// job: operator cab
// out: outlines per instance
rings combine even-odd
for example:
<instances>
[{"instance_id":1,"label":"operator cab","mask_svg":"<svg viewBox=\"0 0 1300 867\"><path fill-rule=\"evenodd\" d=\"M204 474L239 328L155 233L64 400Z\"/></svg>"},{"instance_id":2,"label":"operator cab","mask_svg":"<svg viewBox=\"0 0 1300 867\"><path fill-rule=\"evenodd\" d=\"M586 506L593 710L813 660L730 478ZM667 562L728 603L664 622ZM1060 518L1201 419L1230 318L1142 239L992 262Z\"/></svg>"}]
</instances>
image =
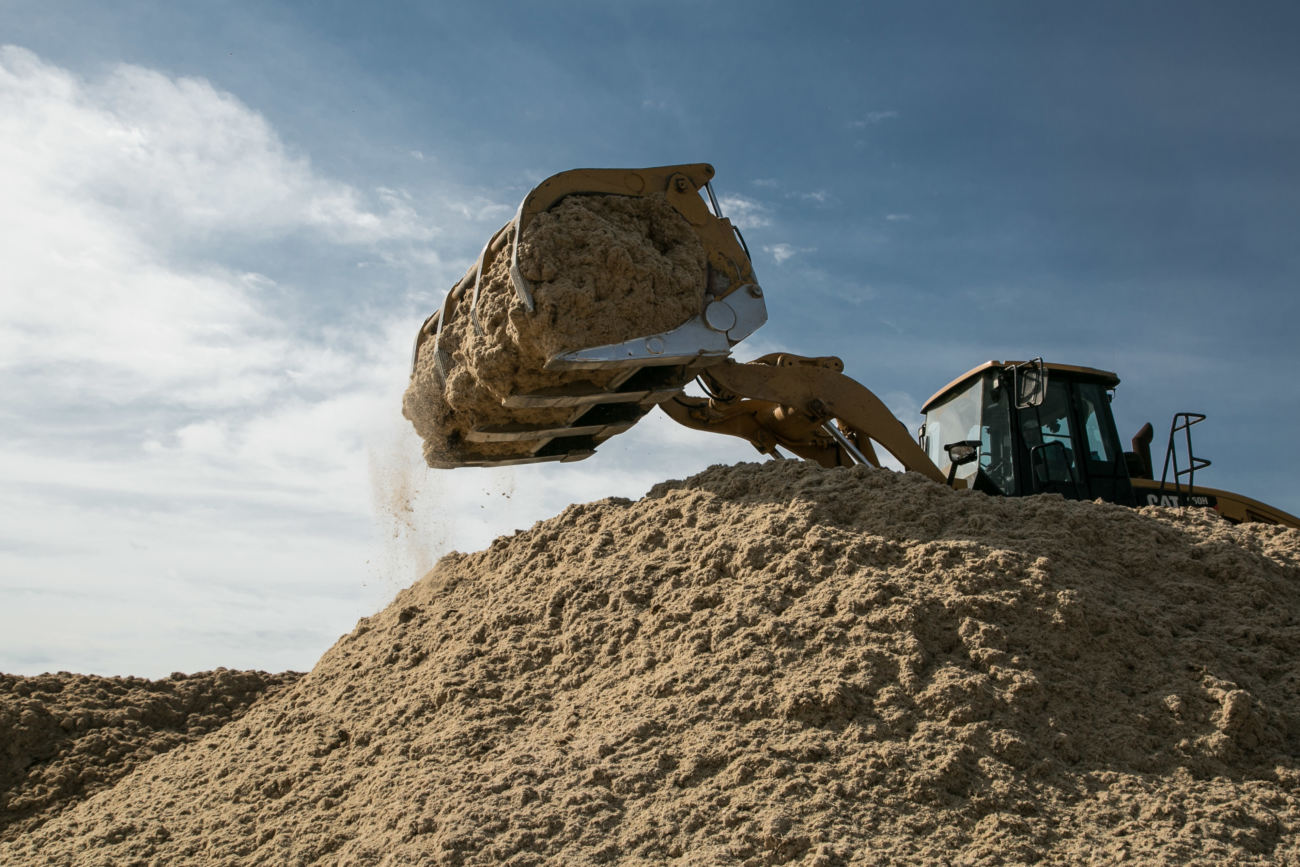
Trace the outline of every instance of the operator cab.
<instances>
[{"instance_id":1,"label":"operator cab","mask_svg":"<svg viewBox=\"0 0 1300 867\"><path fill-rule=\"evenodd\" d=\"M990 494L1017 496L1055 492L1071 499L1099 499L1133 506L1134 502L1125 455L1118 438L1110 406L1110 395L1120 380L1114 373L1085 367L1043 363L1041 359L1031 362L987 362L959 377L931 398L921 410L925 417L919 442L934 464L952 478Z\"/></svg>"}]
</instances>

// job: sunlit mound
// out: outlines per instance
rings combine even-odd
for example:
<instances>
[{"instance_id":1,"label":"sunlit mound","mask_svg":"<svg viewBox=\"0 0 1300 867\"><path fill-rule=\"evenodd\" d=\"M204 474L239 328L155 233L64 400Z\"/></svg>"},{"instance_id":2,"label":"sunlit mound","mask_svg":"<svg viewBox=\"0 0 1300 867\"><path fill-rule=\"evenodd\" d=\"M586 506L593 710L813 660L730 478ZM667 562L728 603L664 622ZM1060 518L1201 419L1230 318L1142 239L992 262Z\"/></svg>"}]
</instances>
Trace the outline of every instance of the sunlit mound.
<instances>
[{"instance_id":1,"label":"sunlit mound","mask_svg":"<svg viewBox=\"0 0 1300 867\"><path fill-rule=\"evenodd\" d=\"M1260 526L1232 527L1204 513L1130 509L1053 498L995 499L876 469L826 470L793 461L721 468L656 488L641 502L610 500L576 507L473 555L453 555L328 651L311 673L207 737L153 759L126 779L0 848L0 863L131 863L570 864L617 863L760 864L1106 862L1119 860L1282 863L1300 862L1297 753L1300 742L1300 532Z\"/></svg>"}]
</instances>

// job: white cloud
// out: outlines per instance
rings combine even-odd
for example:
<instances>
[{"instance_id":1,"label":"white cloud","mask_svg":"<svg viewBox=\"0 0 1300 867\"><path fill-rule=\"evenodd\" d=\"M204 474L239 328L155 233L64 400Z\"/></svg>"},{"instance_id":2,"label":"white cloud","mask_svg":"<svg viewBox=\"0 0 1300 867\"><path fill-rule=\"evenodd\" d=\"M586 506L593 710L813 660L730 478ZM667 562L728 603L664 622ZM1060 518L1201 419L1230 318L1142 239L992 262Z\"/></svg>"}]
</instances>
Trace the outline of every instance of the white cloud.
<instances>
[{"instance_id":1,"label":"white cloud","mask_svg":"<svg viewBox=\"0 0 1300 867\"><path fill-rule=\"evenodd\" d=\"M246 235L311 228L347 244L397 238L427 239L432 232L400 191L382 189L369 194L317 175L306 158L290 152L262 116L201 78L173 78L138 66L120 65L99 80L84 81L18 47L0 46L0 143L6 173L18 177L26 193L34 189L63 200L75 198L105 218L129 218L156 239L179 233L228 232Z\"/></svg>"},{"instance_id":2,"label":"white cloud","mask_svg":"<svg viewBox=\"0 0 1300 867\"><path fill-rule=\"evenodd\" d=\"M829 200L830 197L826 190L816 190L814 191L797 193L792 195L797 198L807 201L815 202L819 204L823 204Z\"/></svg>"},{"instance_id":3,"label":"white cloud","mask_svg":"<svg viewBox=\"0 0 1300 867\"><path fill-rule=\"evenodd\" d=\"M775 262L779 265L798 254L808 252L812 252L816 249L812 247L799 247L786 243L778 243L770 245L764 245L762 249L774 258Z\"/></svg>"},{"instance_id":4,"label":"white cloud","mask_svg":"<svg viewBox=\"0 0 1300 867\"><path fill-rule=\"evenodd\" d=\"M783 197L788 200L795 200L823 204L831 200L831 195L828 191L821 189L809 191L788 191L783 193ZM773 178L757 178L749 182L754 186L762 189L773 190L779 190L782 186L781 182ZM746 207L764 209L760 203L749 200L745 200L741 205L742 209Z\"/></svg>"},{"instance_id":5,"label":"white cloud","mask_svg":"<svg viewBox=\"0 0 1300 867\"><path fill-rule=\"evenodd\" d=\"M468 220L476 222L498 222L503 225L514 216L519 202L508 204L483 196L463 197L445 199L443 203L448 210Z\"/></svg>"},{"instance_id":6,"label":"white cloud","mask_svg":"<svg viewBox=\"0 0 1300 867\"><path fill-rule=\"evenodd\" d=\"M85 82L17 47L0 47L0 184L7 192L0 206L0 250L11 291L0 294L0 369L25 374L9 387L66 403L81 400L118 405L165 395L170 403L193 407L231 406L266 398L286 384L286 374L341 366L336 352L305 341L272 317L259 299L274 291L275 283L260 274L235 271L208 256L179 265L166 243L179 237L202 240L214 232L258 237L310 230L333 241L369 245L430 237L433 229L419 218L406 192L382 187L369 196L379 208L365 208L362 194L350 186L315 175L305 158L291 157L262 117L203 80L170 78L138 67L120 66L99 81Z\"/></svg>"},{"instance_id":7,"label":"white cloud","mask_svg":"<svg viewBox=\"0 0 1300 867\"><path fill-rule=\"evenodd\" d=\"M725 195L718 198L724 216L730 219L732 223L742 229L747 229L765 227L771 224L771 218L767 207L756 200L741 195Z\"/></svg>"},{"instance_id":8,"label":"white cloud","mask_svg":"<svg viewBox=\"0 0 1300 867\"><path fill-rule=\"evenodd\" d=\"M893 110L886 110L882 111L870 111L861 118L849 122L848 127L855 129L860 129L879 124L886 121L896 119L900 116L898 111Z\"/></svg>"},{"instance_id":9,"label":"white cloud","mask_svg":"<svg viewBox=\"0 0 1300 867\"><path fill-rule=\"evenodd\" d=\"M423 242L436 234L405 191L387 186L367 192L317 173L305 157L292 154L261 115L207 82L124 65L95 80L84 80L21 49L5 46L0 51L0 278L0 578L8 602L0 608L0 671L79 667L114 673L166 674L169 670L213 665L308 666L323 646L381 600L363 586L373 548L365 455L369 439L405 424L398 412L412 330L419 320L402 309L309 328L310 312L292 308L293 288L226 261L219 238L271 239L291 235L354 247L364 256L424 269L440 260Z\"/></svg>"}]
</instances>

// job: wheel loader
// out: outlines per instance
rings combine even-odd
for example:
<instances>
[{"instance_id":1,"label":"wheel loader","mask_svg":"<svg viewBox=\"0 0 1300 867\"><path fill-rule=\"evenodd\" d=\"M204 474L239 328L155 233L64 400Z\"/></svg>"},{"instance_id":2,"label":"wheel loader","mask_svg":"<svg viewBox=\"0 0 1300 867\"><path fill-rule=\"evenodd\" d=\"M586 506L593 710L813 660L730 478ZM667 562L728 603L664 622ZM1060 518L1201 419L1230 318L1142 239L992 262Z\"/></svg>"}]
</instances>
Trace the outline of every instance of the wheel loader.
<instances>
[{"instance_id":1,"label":"wheel loader","mask_svg":"<svg viewBox=\"0 0 1300 867\"><path fill-rule=\"evenodd\" d=\"M712 188L713 166L693 164L637 169L581 169L554 175L526 194L513 219L491 238L474 264L417 332L404 410L426 442L425 457L435 467L488 466L585 459L608 438L629 428L656 406L685 427L740 437L769 457L796 456L829 467L881 463L878 450L937 483L1006 497L1045 494L1123 504L1209 507L1232 522L1257 521L1300 528L1300 518L1247 497L1195 484L1195 473L1210 463L1192 452L1191 427L1205 416L1179 412L1172 422L1159 480L1151 458L1152 426L1145 425L1124 450L1109 405L1120 378L1109 371L1039 360L983 362L942 388L922 406L924 421L916 439L870 390L845 374L840 358L770 354L742 364L731 358L734 347L767 321L765 301L741 232L722 213ZM540 265L543 226L585 226L562 243L582 250L572 267L584 270L578 295L562 295L557 268ZM645 326L639 312L657 299L662 279L638 264L665 255L689 263L672 289L687 300L674 317ZM577 322L571 308L603 290L606 280L626 284L587 320ZM603 221L609 213L649 241L629 253ZM564 337L538 350L538 337L562 332ZM615 267L632 269L632 278L613 278ZM568 212L586 208L588 224ZM685 393L693 381L701 393Z\"/></svg>"}]
</instances>

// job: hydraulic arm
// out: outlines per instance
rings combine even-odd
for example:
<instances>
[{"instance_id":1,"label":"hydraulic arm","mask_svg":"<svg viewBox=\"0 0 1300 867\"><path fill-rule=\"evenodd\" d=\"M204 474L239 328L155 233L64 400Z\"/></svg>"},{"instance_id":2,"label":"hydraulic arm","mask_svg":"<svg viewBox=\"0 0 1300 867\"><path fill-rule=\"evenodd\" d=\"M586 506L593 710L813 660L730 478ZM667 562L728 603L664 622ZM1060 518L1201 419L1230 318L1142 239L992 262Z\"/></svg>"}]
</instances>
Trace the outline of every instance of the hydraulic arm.
<instances>
[{"instance_id":1,"label":"hydraulic arm","mask_svg":"<svg viewBox=\"0 0 1300 867\"><path fill-rule=\"evenodd\" d=\"M942 484L946 479L883 403L869 389L843 374L843 361L834 357L811 358L787 354L772 354L746 364L729 362L708 367L698 377L709 397L680 395L660 405L669 416L683 425L701 430L728 434L748 440L762 453L779 456L778 447L828 467L863 463L880 466L873 442L895 457L905 469L919 472Z\"/></svg>"}]
</instances>

